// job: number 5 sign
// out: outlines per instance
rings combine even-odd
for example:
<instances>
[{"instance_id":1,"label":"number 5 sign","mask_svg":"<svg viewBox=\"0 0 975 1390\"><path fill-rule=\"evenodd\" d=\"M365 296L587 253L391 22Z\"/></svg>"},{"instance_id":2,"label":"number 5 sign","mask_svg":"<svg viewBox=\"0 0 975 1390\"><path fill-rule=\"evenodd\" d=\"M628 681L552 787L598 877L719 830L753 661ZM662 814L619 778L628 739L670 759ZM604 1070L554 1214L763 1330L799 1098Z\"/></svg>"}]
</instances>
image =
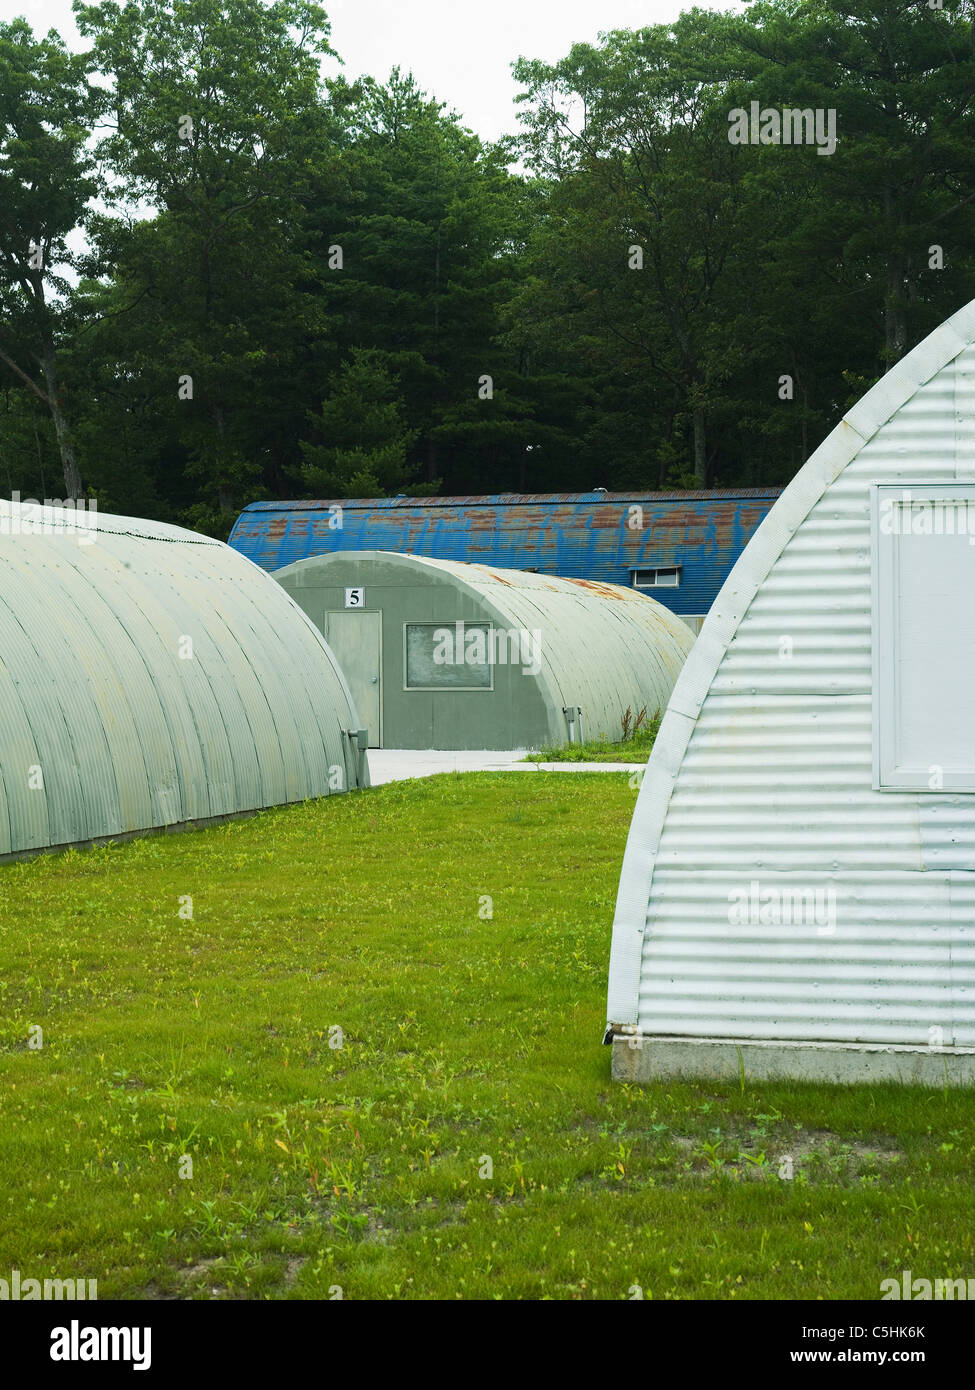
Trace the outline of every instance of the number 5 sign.
<instances>
[{"instance_id":1,"label":"number 5 sign","mask_svg":"<svg viewBox=\"0 0 975 1390\"><path fill-rule=\"evenodd\" d=\"M345 588L345 608L360 608L365 606L365 592L364 588Z\"/></svg>"}]
</instances>

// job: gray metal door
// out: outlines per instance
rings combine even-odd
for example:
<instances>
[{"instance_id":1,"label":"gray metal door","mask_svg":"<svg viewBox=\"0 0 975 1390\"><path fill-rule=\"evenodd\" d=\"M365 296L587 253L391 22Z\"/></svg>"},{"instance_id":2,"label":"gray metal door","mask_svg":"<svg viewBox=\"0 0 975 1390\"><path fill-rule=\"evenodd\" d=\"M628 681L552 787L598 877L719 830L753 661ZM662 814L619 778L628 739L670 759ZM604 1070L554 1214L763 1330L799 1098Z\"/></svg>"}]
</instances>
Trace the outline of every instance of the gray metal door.
<instances>
[{"instance_id":1,"label":"gray metal door","mask_svg":"<svg viewBox=\"0 0 975 1390\"><path fill-rule=\"evenodd\" d=\"M382 620L380 611L334 611L326 614L326 639L336 658L348 683L362 726L369 729L369 747L381 747L382 653Z\"/></svg>"}]
</instances>

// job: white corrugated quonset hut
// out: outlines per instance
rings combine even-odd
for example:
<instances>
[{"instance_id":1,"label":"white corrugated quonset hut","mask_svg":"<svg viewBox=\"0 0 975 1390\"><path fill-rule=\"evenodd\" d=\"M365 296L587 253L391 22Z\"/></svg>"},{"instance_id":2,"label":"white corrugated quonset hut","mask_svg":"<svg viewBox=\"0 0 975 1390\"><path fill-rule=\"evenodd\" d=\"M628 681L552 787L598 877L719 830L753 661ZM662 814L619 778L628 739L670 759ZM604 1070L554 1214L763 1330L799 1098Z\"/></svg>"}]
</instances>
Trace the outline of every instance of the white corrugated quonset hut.
<instances>
[{"instance_id":1,"label":"white corrugated quonset hut","mask_svg":"<svg viewBox=\"0 0 975 1390\"><path fill-rule=\"evenodd\" d=\"M877 1079L962 1084L975 1082L975 416L975 301L938 328L861 399L807 462L761 525L726 581L676 684L636 804L622 871L612 942L607 1028L616 1079L738 1075L851 1081Z\"/></svg>"},{"instance_id":2,"label":"white corrugated quonset hut","mask_svg":"<svg viewBox=\"0 0 975 1390\"><path fill-rule=\"evenodd\" d=\"M0 500L0 860L44 849L116 839L144 831L203 823L368 784L364 737L347 684L326 642L298 606L259 568L220 541L176 527L140 519Z\"/></svg>"}]
</instances>

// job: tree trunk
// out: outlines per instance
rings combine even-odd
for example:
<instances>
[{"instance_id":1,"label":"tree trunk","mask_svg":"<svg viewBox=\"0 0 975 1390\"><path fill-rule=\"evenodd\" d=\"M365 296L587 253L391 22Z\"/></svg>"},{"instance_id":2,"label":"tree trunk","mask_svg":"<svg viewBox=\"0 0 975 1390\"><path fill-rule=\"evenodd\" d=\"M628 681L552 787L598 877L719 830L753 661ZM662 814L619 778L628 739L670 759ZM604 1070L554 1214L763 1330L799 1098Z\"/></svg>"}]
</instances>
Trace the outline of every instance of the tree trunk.
<instances>
[{"instance_id":1,"label":"tree trunk","mask_svg":"<svg viewBox=\"0 0 975 1390\"><path fill-rule=\"evenodd\" d=\"M433 299L434 307L433 330L433 361L435 369L439 372L440 314L441 261L441 243L442 237L441 226L438 221L436 235L434 273L434 292ZM427 447L427 458L426 463L427 481L432 483L436 480L438 456L435 442L430 438ZM431 403L431 420L436 421L439 392L435 379L432 390ZM439 191L439 165L437 187Z\"/></svg>"},{"instance_id":2,"label":"tree trunk","mask_svg":"<svg viewBox=\"0 0 975 1390\"><path fill-rule=\"evenodd\" d=\"M42 495L47 496L43 456L36 421L32 414L32 427L38 464Z\"/></svg>"},{"instance_id":3,"label":"tree trunk","mask_svg":"<svg viewBox=\"0 0 975 1390\"><path fill-rule=\"evenodd\" d=\"M886 359L884 364L888 369L902 357L906 347L907 334L904 296L905 278L902 265L899 258L887 264L886 272L886 290L884 310Z\"/></svg>"},{"instance_id":4,"label":"tree trunk","mask_svg":"<svg viewBox=\"0 0 975 1390\"><path fill-rule=\"evenodd\" d=\"M808 391L804 383L801 389L803 410L801 424L801 461L800 466L804 464L809 456L808 408Z\"/></svg>"},{"instance_id":5,"label":"tree trunk","mask_svg":"<svg viewBox=\"0 0 975 1390\"><path fill-rule=\"evenodd\" d=\"M703 490L706 486L706 434L705 415L703 409L694 409L693 418L694 444L694 476L696 484Z\"/></svg>"},{"instance_id":6,"label":"tree trunk","mask_svg":"<svg viewBox=\"0 0 975 1390\"><path fill-rule=\"evenodd\" d=\"M657 491L665 490L666 473L668 465L669 450L661 452L658 463ZM668 413L667 426L664 438L667 445L672 445L674 430L674 411L672 410Z\"/></svg>"},{"instance_id":7,"label":"tree trunk","mask_svg":"<svg viewBox=\"0 0 975 1390\"><path fill-rule=\"evenodd\" d=\"M57 367L56 352L53 345L48 344L41 358L41 367L47 391L47 398L54 426L64 474L65 500L80 500L83 495L81 474L74 449L69 422L61 398Z\"/></svg>"},{"instance_id":8,"label":"tree trunk","mask_svg":"<svg viewBox=\"0 0 975 1390\"><path fill-rule=\"evenodd\" d=\"M427 481L433 483L437 478L438 456L438 451L436 442L432 438L427 441L426 451L427 455L426 460L426 467Z\"/></svg>"},{"instance_id":9,"label":"tree trunk","mask_svg":"<svg viewBox=\"0 0 975 1390\"><path fill-rule=\"evenodd\" d=\"M219 441L217 453L219 460L217 482L217 500L219 508L225 512L236 511L236 492L233 481L227 476L228 458L224 413L221 405L217 403L212 406L211 413L217 432Z\"/></svg>"},{"instance_id":10,"label":"tree trunk","mask_svg":"<svg viewBox=\"0 0 975 1390\"><path fill-rule=\"evenodd\" d=\"M885 370L901 359L905 350L907 337L904 291L907 280L903 255L895 252L887 261L885 268L884 326L885 332ZM890 245L895 231L894 194L891 185L886 185L884 193L885 220L888 244Z\"/></svg>"}]
</instances>

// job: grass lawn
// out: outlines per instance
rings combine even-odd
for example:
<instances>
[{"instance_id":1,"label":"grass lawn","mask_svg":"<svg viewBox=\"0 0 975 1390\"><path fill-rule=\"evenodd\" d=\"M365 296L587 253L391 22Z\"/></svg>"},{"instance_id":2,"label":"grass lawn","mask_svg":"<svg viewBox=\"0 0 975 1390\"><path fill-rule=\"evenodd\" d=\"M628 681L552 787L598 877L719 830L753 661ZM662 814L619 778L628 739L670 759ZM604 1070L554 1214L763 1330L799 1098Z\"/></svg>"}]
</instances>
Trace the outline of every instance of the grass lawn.
<instances>
[{"instance_id":1,"label":"grass lawn","mask_svg":"<svg viewBox=\"0 0 975 1390\"><path fill-rule=\"evenodd\" d=\"M627 737L616 741L597 739L577 744L547 746L531 753L522 761L541 762L583 762L592 761L638 763L645 763L648 759L660 726L660 716L656 715Z\"/></svg>"},{"instance_id":2,"label":"grass lawn","mask_svg":"<svg viewBox=\"0 0 975 1390\"><path fill-rule=\"evenodd\" d=\"M0 1277L96 1277L103 1297L360 1298L627 1298L638 1284L647 1298L878 1298L883 1277L960 1277L975 1274L975 1121L971 1096L954 1091L741 1084L625 1086L609 1082L609 1048L601 1048L610 922L634 794L625 775L447 775L280 810L229 825L0 867ZM32 1024L44 1028L40 1050L27 1046Z\"/></svg>"}]
</instances>

